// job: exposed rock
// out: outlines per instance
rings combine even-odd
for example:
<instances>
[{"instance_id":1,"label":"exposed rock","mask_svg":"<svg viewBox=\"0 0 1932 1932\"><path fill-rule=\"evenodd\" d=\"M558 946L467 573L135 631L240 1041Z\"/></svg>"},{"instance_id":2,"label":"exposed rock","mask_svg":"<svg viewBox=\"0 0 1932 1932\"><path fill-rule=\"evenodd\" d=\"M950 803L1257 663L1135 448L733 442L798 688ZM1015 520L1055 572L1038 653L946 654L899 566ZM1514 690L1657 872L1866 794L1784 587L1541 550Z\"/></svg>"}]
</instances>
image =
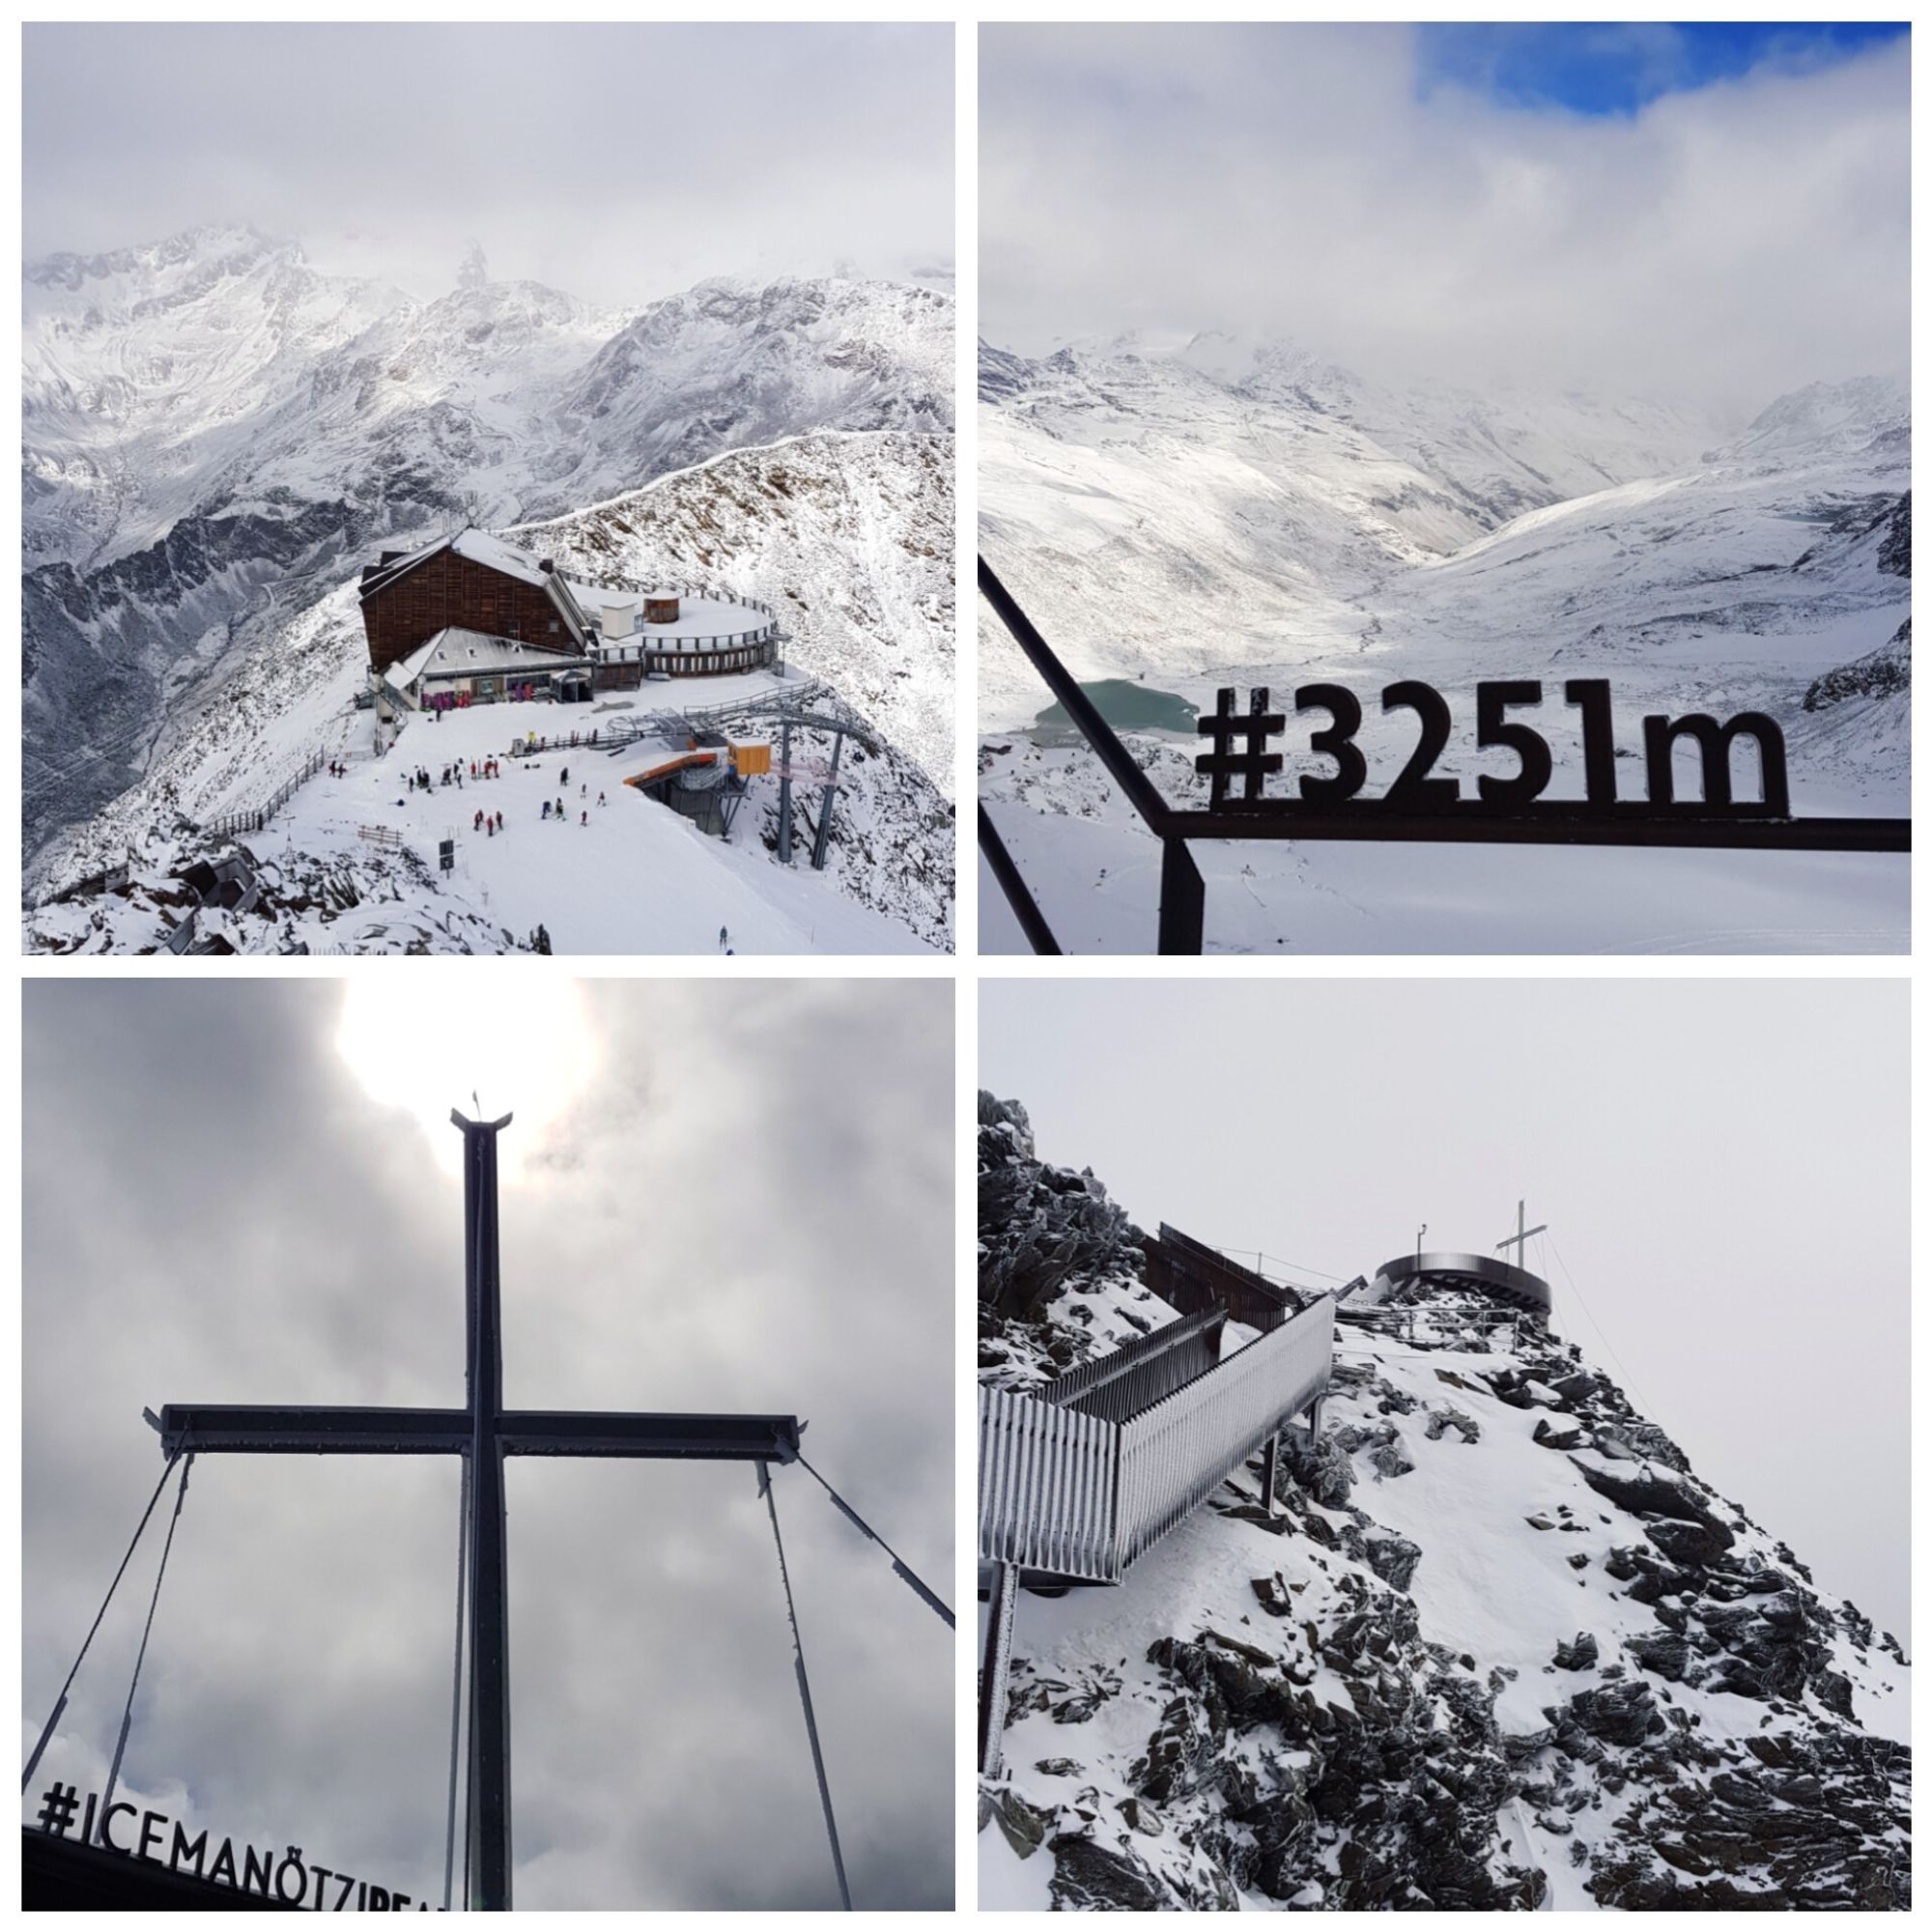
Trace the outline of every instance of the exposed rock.
<instances>
[{"instance_id":1,"label":"exposed rock","mask_svg":"<svg viewBox=\"0 0 1932 1932\"><path fill-rule=\"evenodd\" d=\"M1046 1831L1052 1822L1051 1814L1031 1805L1010 1788L1003 1787L990 1797L991 1816L1017 1856L1023 1860L1030 1857L1043 1842Z\"/></svg>"},{"instance_id":2,"label":"exposed rock","mask_svg":"<svg viewBox=\"0 0 1932 1932\"><path fill-rule=\"evenodd\" d=\"M1603 1686L1576 1693L1567 1706L1571 1720L1586 1733L1608 1744L1624 1747L1639 1745L1649 1736L1664 1729L1664 1721L1648 1685L1638 1680L1627 1684Z\"/></svg>"},{"instance_id":3,"label":"exposed rock","mask_svg":"<svg viewBox=\"0 0 1932 1932\"><path fill-rule=\"evenodd\" d=\"M1585 1432L1579 1428L1559 1429L1552 1427L1547 1416L1538 1419L1531 1437L1535 1443L1548 1448L1567 1451L1582 1446L1587 1439Z\"/></svg>"},{"instance_id":4,"label":"exposed rock","mask_svg":"<svg viewBox=\"0 0 1932 1932\"><path fill-rule=\"evenodd\" d=\"M1172 1896L1144 1861L1125 1852L1112 1850L1082 1834L1063 1833L1050 1841L1056 1863L1050 1887L1053 1909L1061 1911L1126 1910L1152 1911L1172 1907Z\"/></svg>"},{"instance_id":5,"label":"exposed rock","mask_svg":"<svg viewBox=\"0 0 1932 1932\"><path fill-rule=\"evenodd\" d=\"M1640 1635L1627 1641L1626 1648L1643 1668L1669 1681L1678 1682L1685 1679L1691 1656L1690 1646L1684 1636L1667 1632Z\"/></svg>"},{"instance_id":6,"label":"exposed rock","mask_svg":"<svg viewBox=\"0 0 1932 1932\"><path fill-rule=\"evenodd\" d=\"M1884 698L1908 692L1911 684L1911 620L1907 617L1887 641L1861 657L1830 670L1812 682L1803 699L1803 708L1809 713L1854 698Z\"/></svg>"},{"instance_id":7,"label":"exposed rock","mask_svg":"<svg viewBox=\"0 0 1932 1932\"><path fill-rule=\"evenodd\" d=\"M1405 1538L1391 1534L1366 1538L1366 1560L1373 1570L1395 1588L1406 1591L1423 1554L1420 1547Z\"/></svg>"},{"instance_id":8,"label":"exposed rock","mask_svg":"<svg viewBox=\"0 0 1932 1932\"><path fill-rule=\"evenodd\" d=\"M1735 1541L1730 1531L1715 1520L1686 1521L1666 1520L1645 1524L1645 1534L1664 1554L1680 1565L1712 1564L1719 1561Z\"/></svg>"},{"instance_id":9,"label":"exposed rock","mask_svg":"<svg viewBox=\"0 0 1932 1932\"><path fill-rule=\"evenodd\" d=\"M1290 1478L1315 1501L1328 1508L1340 1508L1348 1503L1354 1478L1349 1456L1333 1436L1324 1436L1312 1444L1300 1431L1286 1431L1282 1438L1283 1462Z\"/></svg>"},{"instance_id":10,"label":"exposed rock","mask_svg":"<svg viewBox=\"0 0 1932 1932\"><path fill-rule=\"evenodd\" d=\"M1558 1643L1553 1660L1557 1668L1573 1671L1596 1666L1599 1657L1598 1640L1593 1633L1580 1632L1573 1639Z\"/></svg>"}]
</instances>

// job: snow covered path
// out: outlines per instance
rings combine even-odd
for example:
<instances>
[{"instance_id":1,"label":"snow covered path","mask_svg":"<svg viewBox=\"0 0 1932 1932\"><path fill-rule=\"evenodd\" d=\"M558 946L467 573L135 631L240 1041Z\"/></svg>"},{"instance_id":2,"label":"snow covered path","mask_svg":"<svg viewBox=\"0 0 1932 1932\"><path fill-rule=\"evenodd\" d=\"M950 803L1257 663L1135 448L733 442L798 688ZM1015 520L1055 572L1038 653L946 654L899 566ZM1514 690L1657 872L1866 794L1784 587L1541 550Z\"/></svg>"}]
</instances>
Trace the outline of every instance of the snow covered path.
<instances>
[{"instance_id":1,"label":"snow covered path","mask_svg":"<svg viewBox=\"0 0 1932 1932\"><path fill-rule=\"evenodd\" d=\"M456 866L448 889L523 940L541 923L557 953L716 953L722 928L734 953L923 952L914 934L841 895L829 873L813 873L803 851L790 871L777 865L755 836L758 791L747 797L730 843L708 836L668 808L624 784L623 778L652 761L647 752L577 749L514 759L506 755L513 740L528 732L592 727L588 712L543 704L506 704L408 719L394 749L378 758L366 749L350 754L346 777L319 776L299 790L256 842L263 857L354 847L367 829L395 833L434 868L440 838L456 840ZM504 815L504 832L490 838L472 828L477 810ZM468 768L494 756L502 764L498 779L471 781ZM428 792L407 790L408 775L427 767L434 785ZM437 783L445 762L463 765L463 786ZM543 818L543 805L564 805L562 821Z\"/></svg>"}]
</instances>

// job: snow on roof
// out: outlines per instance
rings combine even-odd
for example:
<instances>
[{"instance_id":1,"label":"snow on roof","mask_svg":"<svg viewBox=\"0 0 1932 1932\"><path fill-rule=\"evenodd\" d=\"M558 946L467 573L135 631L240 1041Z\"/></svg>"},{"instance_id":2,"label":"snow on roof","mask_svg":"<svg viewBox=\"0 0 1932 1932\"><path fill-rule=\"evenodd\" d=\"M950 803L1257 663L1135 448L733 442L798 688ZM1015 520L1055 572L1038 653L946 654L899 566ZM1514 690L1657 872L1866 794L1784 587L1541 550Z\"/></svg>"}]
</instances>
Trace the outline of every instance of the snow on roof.
<instances>
[{"instance_id":1,"label":"snow on roof","mask_svg":"<svg viewBox=\"0 0 1932 1932\"><path fill-rule=\"evenodd\" d=\"M561 653L516 640L492 637L460 627L446 627L407 659L391 666L384 676L405 686L426 678L481 675L524 669L546 674L585 666L588 660L573 653Z\"/></svg>"},{"instance_id":2,"label":"snow on roof","mask_svg":"<svg viewBox=\"0 0 1932 1932\"><path fill-rule=\"evenodd\" d=\"M457 554L469 559L538 586L544 585L548 573L541 570L537 558L477 529L466 527L450 541Z\"/></svg>"},{"instance_id":3,"label":"snow on roof","mask_svg":"<svg viewBox=\"0 0 1932 1932\"><path fill-rule=\"evenodd\" d=\"M413 683L444 634L440 632L407 657L392 662L385 669L384 675L386 682L398 689L404 689Z\"/></svg>"},{"instance_id":4,"label":"snow on roof","mask_svg":"<svg viewBox=\"0 0 1932 1932\"><path fill-rule=\"evenodd\" d=\"M632 613L632 628L628 635L649 640L740 638L769 630L776 621L767 613L753 607L724 599L694 596L674 590L649 593L605 586L578 580L567 585L582 605L598 610L611 609ZM679 601L678 619L669 623L639 622L646 596L675 598Z\"/></svg>"},{"instance_id":5,"label":"snow on roof","mask_svg":"<svg viewBox=\"0 0 1932 1932\"><path fill-rule=\"evenodd\" d=\"M543 571L536 558L482 531L468 526L391 558L365 575L361 594L365 599L446 549L479 564L537 586L550 587L554 574Z\"/></svg>"}]
</instances>

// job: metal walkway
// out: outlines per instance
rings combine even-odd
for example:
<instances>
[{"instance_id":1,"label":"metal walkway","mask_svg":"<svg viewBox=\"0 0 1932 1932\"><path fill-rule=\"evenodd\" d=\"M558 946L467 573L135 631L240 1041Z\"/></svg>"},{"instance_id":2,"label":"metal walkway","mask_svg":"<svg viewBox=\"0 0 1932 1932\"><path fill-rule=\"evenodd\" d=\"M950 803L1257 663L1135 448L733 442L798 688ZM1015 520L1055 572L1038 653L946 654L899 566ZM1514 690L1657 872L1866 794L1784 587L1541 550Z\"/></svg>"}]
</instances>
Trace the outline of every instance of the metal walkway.
<instances>
[{"instance_id":1,"label":"metal walkway","mask_svg":"<svg viewBox=\"0 0 1932 1932\"><path fill-rule=\"evenodd\" d=\"M1037 1395L984 1387L980 1390L979 1559L990 1575L991 1606L980 1690L980 1764L983 1776L998 1773L1018 1589L1119 1584L1134 1562L1208 1499L1264 1443L1269 1448L1264 1501L1272 1508L1278 1434L1297 1413L1316 1410L1329 1383L1333 1362L1334 1304L1325 1295L1223 1359L1216 1359L1226 1308L1204 1310L1078 1369Z\"/></svg>"}]
</instances>

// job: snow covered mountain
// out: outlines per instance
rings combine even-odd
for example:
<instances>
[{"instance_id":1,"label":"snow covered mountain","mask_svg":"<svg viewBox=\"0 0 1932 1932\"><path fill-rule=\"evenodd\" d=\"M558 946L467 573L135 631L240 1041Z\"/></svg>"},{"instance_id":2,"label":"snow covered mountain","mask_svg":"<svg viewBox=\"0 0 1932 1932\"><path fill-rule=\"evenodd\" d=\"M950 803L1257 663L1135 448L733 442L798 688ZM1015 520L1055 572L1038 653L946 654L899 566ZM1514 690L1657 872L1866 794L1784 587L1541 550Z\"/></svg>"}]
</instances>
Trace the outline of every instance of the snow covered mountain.
<instances>
[{"instance_id":1,"label":"snow covered mountain","mask_svg":"<svg viewBox=\"0 0 1932 1932\"><path fill-rule=\"evenodd\" d=\"M716 280L632 313L605 313L533 282L493 282L474 257L452 292L431 302L312 270L298 245L238 229L198 229L149 246L34 262L24 271L24 679L27 851L126 788L215 695L253 642L321 597L376 540L407 539L465 518L497 526L565 512L717 454L819 429L943 432L951 427L952 302L927 289L831 279L752 286Z\"/></svg>"},{"instance_id":2,"label":"snow covered mountain","mask_svg":"<svg viewBox=\"0 0 1932 1932\"><path fill-rule=\"evenodd\" d=\"M981 543L995 568L1078 677L1140 679L1198 709L1219 687L1341 681L1369 698L1361 740L1376 785L1398 770L1414 736L1411 719L1381 716L1374 695L1401 677L1432 681L1451 698L1456 729L1439 770L1463 778L1513 769L1506 754L1477 752L1469 687L1480 678L1610 676L1625 756L1645 712L1767 711L1785 730L1800 810L1903 813L1909 785L1909 401L1899 385L1874 380L1803 389L1739 425L1642 402L1378 387L1278 346L1242 356L1198 341L1174 352L1066 350L1033 362L989 348L981 353ZM998 624L980 625L980 716L985 795L1046 819L1083 818L1111 828L1094 838L1021 821L1010 840L1065 906L1070 894L1110 946L1108 901L1146 868L1133 828L1095 790L1091 759L1037 745L1024 730L1047 699ZM1474 923L1440 924L1439 858L1472 882L1490 860L1466 853L1432 854L1428 908L1391 898L1377 853L1261 851L1239 868L1262 892L1316 883L1328 898L1296 892L1306 918L1232 919L1210 944L1485 951ZM1512 951L1676 943L1686 925L1735 916L1735 944L1881 944L1904 923L1902 880L1850 904L1800 863L1782 868L1795 889L1776 908L1753 886L1710 896L1697 855L1671 855L1687 914L1645 924L1607 919L1506 934ZM1136 746L1179 800L1192 797L1191 738L1145 736ZM1559 797L1579 782L1575 732L1552 724ZM1547 855L1515 850L1508 862L1539 876ZM1360 929L1385 912L1386 937ZM1878 652L1883 664L1834 678ZM1341 909L1351 933L1326 931Z\"/></svg>"},{"instance_id":3,"label":"snow covered mountain","mask_svg":"<svg viewBox=\"0 0 1932 1932\"><path fill-rule=\"evenodd\" d=\"M1291 1434L1290 1478L1268 1518L1252 1463L1111 1588L1020 1599L1002 1777L980 1787L980 1902L988 1909L1908 1909L1910 1902L1909 1666L1896 1639L1822 1588L1790 1547L1699 1479L1675 1442L1543 1320L1466 1293L1404 1293L1342 1325L1319 1441ZM1094 1177L1040 1162L1020 1105L980 1096L980 1378L1010 1387L1037 1384L1175 1316L1144 1284L1140 1233Z\"/></svg>"},{"instance_id":4,"label":"snow covered mountain","mask_svg":"<svg viewBox=\"0 0 1932 1932\"><path fill-rule=\"evenodd\" d=\"M353 581L252 644L224 683L221 702L200 710L136 784L48 847L25 932L30 951L147 952L166 944L190 903L182 871L235 845L222 821L262 807L319 756L348 761L345 777L308 775L262 830L240 840L266 888L244 914L201 915L202 933L242 951L498 952L518 949L540 921L559 952L648 952L712 951L722 924L739 952L946 950L952 940L954 812L947 795L952 714L953 493L950 436L890 431L818 434L722 457L581 513L516 532L517 539L586 577L754 582L789 635L788 670L827 687L811 710L848 716L877 734L879 754L847 748L825 873L776 865L777 780L754 779L728 846L606 779L614 802L574 842L468 841L454 876L435 873L435 839L460 831L471 805L507 803L526 819L543 788L520 783L530 769L568 767L570 755L517 763L506 792L460 803L438 793L392 837L370 827L398 823L398 766L504 753L512 732L504 706L407 723L399 748L370 756L370 714L354 708L368 660ZM530 728L593 727L646 703L613 696L587 712L546 711ZM798 800L808 838L819 805L807 784ZM831 750L804 732L796 749L808 765Z\"/></svg>"}]
</instances>

